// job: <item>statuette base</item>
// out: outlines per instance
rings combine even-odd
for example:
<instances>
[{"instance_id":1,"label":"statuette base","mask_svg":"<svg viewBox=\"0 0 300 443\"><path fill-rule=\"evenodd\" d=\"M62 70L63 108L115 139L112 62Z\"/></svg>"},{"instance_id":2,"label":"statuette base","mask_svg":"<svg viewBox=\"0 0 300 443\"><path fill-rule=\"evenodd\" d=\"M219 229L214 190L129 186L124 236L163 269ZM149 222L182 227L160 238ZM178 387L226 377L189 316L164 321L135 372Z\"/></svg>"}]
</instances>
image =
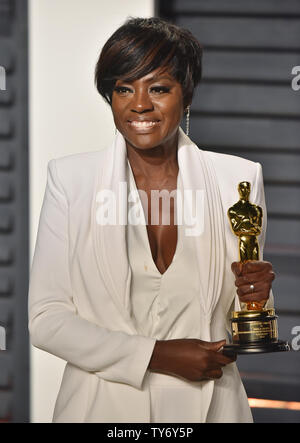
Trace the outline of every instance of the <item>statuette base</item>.
<instances>
[{"instance_id":1,"label":"statuette base","mask_svg":"<svg viewBox=\"0 0 300 443\"><path fill-rule=\"evenodd\" d=\"M277 352L290 351L290 346L288 342L279 340L279 341L269 343L235 344L228 344L223 347L223 353L228 355L237 354L257 354L264 353Z\"/></svg>"}]
</instances>

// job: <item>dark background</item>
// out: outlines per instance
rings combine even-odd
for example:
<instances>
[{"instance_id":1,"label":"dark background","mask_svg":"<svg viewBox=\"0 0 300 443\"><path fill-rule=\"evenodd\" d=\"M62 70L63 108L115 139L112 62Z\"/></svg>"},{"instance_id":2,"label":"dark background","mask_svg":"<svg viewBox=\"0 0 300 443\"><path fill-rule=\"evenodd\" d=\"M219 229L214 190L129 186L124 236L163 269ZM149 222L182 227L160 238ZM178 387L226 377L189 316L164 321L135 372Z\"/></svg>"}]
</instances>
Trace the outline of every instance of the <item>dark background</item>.
<instances>
[{"instance_id":1,"label":"dark background","mask_svg":"<svg viewBox=\"0 0 300 443\"><path fill-rule=\"evenodd\" d=\"M174 0L156 0L156 14L191 30L204 46L204 77L191 106L191 137L201 148L236 155L260 162L263 167L268 215L267 239L264 259L272 261L277 277L273 285L281 339L292 340L291 329L300 324L300 306L299 302L300 266L300 92L291 89L292 67L300 65L300 1L296 0ZM7 91L0 91L0 323L7 329L7 351L0 353L0 422L29 422L29 344L27 328L27 304L29 269L29 194L28 185L29 167L28 134L28 27L27 0L0 0L0 65L6 69ZM291 401L300 401L300 365L299 352L238 358L238 364L249 397ZM253 413L257 422L300 422L300 411L280 409L254 409Z\"/></svg>"},{"instance_id":2,"label":"dark background","mask_svg":"<svg viewBox=\"0 0 300 443\"><path fill-rule=\"evenodd\" d=\"M27 0L0 0L0 65L6 69L6 91L0 91L0 322L6 329L7 351L0 351L0 422L27 422L29 418L29 350L27 322L27 307L29 252L29 230L28 181L29 168L28 159L28 69L27 38L28 34L27 13Z\"/></svg>"},{"instance_id":3,"label":"dark background","mask_svg":"<svg viewBox=\"0 0 300 443\"><path fill-rule=\"evenodd\" d=\"M300 91L294 91L291 86L292 68L300 65L300 0L253 0L249 1L231 0L158 0L156 4L156 14L191 31L204 47L203 66L203 81L198 89L191 106L190 137L202 149L240 156L262 164L268 213L268 225L264 259L272 262L277 277L273 284L276 312L279 316L279 338L291 341L294 337L291 333L293 327L300 324L300 305L299 301L300 271ZM237 361L249 397L300 402L300 352L247 356L240 356ZM300 412L286 409L254 409L253 414L256 422L300 422Z\"/></svg>"}]
</instances>

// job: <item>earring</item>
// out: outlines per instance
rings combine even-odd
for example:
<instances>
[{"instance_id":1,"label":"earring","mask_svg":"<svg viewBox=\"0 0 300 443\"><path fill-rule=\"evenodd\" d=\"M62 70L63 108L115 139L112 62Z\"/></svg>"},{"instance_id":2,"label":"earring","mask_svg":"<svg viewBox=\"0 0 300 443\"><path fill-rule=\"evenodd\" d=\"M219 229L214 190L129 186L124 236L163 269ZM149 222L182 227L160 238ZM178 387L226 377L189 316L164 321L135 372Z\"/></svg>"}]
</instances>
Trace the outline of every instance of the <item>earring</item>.
<instances>
[{"instance_id":1,"label":"earring","mask_svg":"<svg viewBox=\"0 0 300 443\"><path fill-rule=\"evenodd\" d=\"M186 133L187 137L189 135L190 123L190 106L191 105L187 106L186 111Z\"/></svg>"}]
</instances>

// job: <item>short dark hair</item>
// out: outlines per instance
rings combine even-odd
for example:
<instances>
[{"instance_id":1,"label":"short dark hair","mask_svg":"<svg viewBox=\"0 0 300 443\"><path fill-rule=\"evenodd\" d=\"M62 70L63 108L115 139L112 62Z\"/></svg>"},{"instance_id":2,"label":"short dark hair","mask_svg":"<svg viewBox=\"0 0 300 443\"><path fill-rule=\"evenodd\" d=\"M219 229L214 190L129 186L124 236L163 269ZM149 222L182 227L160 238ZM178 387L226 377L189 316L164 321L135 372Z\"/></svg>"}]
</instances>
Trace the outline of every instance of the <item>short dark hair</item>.
<instances>
[{"instance_id":1,"label":"short dark hair","mask_svg":"<svg viewBox=\"0 0 300 443\"><path fill-rule=\"evenodd\" d=\"M95 68L95 84L98 91L107 102L111 105L113 89L117 80L124 78L129 81L133 81L146 75L158 68L167 68L171 75L182 85L184 108L191 103L195 87L200 83L202 71L202 47L198 41L191 32L158 18L130 18L121 27L117 29L105 44L101 52Z\"/></svg>"}]
</instances>

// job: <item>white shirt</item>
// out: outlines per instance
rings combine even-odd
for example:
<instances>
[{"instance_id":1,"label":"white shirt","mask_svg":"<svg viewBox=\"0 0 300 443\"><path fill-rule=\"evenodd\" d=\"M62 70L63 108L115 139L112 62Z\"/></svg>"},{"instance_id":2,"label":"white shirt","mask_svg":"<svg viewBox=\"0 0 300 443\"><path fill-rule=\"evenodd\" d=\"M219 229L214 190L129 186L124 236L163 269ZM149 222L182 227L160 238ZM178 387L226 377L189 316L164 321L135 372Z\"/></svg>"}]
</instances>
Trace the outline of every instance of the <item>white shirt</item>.
<instances>
[{"instance_id":1,"label":"white shirt","mask_svg":"<svg viewBox=\"0 0 300 443\"><path fill-rule=\"evenodd\" d=\"M195 238L186 236L183 225L178 224L178 239L175 254L171 263L162 275L153 261L145 223L136 225L127 223L127 234L128 256L132 273L131 286L131 314L141 334L161 340L189 338L200 338L199 295L199 276L195 245ZM178 378L151 372L149 379L151 398L151 422L200 422L201 394L201 382L189 382ZM128 160L128 192L137 191L136 183ZM182 189L181 177L179 172L177 182L177 189ZM142 200L138 199L139 210L143 213Z\"/></svg>"}]
</instances>

